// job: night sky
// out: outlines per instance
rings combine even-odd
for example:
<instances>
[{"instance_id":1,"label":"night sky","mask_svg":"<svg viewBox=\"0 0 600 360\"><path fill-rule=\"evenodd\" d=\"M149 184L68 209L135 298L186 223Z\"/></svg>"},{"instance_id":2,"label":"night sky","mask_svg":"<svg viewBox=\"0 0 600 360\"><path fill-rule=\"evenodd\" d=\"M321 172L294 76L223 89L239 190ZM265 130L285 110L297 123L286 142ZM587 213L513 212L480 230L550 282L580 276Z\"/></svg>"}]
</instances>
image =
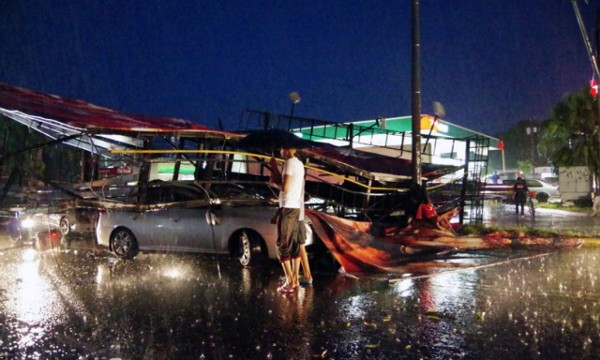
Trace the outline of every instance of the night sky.
<instances>
[{"instance_id":1,"label":"night sky","mask_svg":"<svg viewBox=\"0 0 600 360\"><path fill-rule=\"evenodd\" d=\"M287 94L298 91L303 99L295 108L295 115L331 121L349 121L411 115L411 0L375 1L161 1L155 0L133 1L54 1L0 0L0 82L90 102L126 113L184 118L216 127L220 118L227 129L236 130L242 110L249 109L288 114L291 107ZM529 118L544 119L563 95L587 86L593 72L570 0L421 0L422 113L433 113L433 100L445 105L446 120L491 135L510 128L515 122ZM600 0L578 1L592 43L595 47L596 15Z\"/></svg>"}]
</instances>

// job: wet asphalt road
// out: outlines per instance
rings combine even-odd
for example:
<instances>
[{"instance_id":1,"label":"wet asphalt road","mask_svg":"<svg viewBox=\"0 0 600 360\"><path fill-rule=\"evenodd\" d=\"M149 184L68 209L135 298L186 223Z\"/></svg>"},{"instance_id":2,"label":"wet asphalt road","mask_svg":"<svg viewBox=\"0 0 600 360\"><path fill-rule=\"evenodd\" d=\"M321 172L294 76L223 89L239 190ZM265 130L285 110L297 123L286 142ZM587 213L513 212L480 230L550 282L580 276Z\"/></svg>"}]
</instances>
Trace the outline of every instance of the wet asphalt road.
<instances>
[{"instance_id":1,"label":"wet asphalt road","mask_svg":"<svg viewBox=\"0 0 600 360\"><path fill-rule=\"evenodd\" d=\"M509 358L548 359L600 359L600 284L597 280L600 270L600 247L592 246L560 251L515 249L481 253L459 254L443 261L415 263L402 276L364 275L357 277L315 268L315 284L290 295L280 295L276 290L281 268L273 263L261 268L243 269L232 261L185 254L142 254L133 261L121 262L105 251L97 249L86 239L74 239L69 250L54 248L41 252L33 251L31 246L11 247L6 239L0 239L4 248L0 252L0 358L39 359L458 359L505 359ZM551 213L544 216L540 210L534 226L558 226L566 230L587 228L590 233L600 221L582 214ZM517 221L510 210L493 209L489 222ZM526 216L518 221L533 221Z\"/></svg>"}]
</instances>

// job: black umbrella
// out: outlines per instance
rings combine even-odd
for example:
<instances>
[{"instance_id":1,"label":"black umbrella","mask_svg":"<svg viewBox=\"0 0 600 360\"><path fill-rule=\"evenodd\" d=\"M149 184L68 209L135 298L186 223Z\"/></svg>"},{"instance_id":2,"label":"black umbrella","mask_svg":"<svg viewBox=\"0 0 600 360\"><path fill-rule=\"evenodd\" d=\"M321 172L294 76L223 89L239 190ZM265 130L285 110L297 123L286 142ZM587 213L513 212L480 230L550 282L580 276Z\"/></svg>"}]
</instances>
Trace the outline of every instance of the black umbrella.
<instances>
[{"instance_id":1,"label":"black umbrella","mask_svg":"<svg viewBox=\"0 0 600 360\"><path fill-rule=\"evenodd\" d=\"M274 128L274 129L257 130L250 133L239 141L236 147L248 150L264 150L275 151L276 149L287 148L304 149L320 144L315 142L303 139L288 131Z\"/></svg>"}]
</instances>

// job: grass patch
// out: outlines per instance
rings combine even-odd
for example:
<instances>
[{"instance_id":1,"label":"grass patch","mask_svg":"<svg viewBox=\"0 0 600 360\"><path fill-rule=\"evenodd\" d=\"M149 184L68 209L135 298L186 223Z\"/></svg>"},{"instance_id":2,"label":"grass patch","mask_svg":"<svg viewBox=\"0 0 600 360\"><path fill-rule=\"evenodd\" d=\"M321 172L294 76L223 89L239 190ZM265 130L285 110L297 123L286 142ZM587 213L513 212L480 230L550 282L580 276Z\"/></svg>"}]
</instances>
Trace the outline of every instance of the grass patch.
<instances>
[{"instance_id":1,"label":"grass patch","mask_svg":"<svg viewBox=\"0 0 600 360\"><path fill-rule=\"evenodd\" d=\"M578 232L570 231L562 231L560 232L552 230L531 228L531 227L518 226L510 227L485 227L481 225L465 225L461 228L460 235L477 235L482 236L497 232L507 232L509 236L515 236L518 234L531 237L554 238L576 237L581 238L589 237L588 235L584 235Z\"/></svg>"},{"instance_id":2,"label":"grass patch","mask_svg":"<svg viewBox=\"0 0 600 360\"><path fill-rule=\"evenodd\" d=\"M591 206L583 206L579 205L571 206L564 206L560 203L551 203L547 202L545 203L538 203L536 206L537 208L554 209L575 212L590 212L591 210Z\"/></svg>"}]
</instances>

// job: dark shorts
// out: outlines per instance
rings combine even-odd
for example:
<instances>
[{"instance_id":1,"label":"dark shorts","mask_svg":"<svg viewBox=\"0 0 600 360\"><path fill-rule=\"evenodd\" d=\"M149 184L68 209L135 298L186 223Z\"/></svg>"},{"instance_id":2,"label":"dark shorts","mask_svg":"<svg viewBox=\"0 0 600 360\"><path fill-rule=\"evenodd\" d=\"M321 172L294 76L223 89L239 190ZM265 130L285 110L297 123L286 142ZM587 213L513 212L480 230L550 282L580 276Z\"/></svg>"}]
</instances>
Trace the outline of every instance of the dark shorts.
<instances>
[{"instance_id":1,"label":"dark shorts","mask_svg":"<svg viewBox=\"0 0 600 360\"><path fill-rule=\"evenodd\" d=\"M307 235L306 224L304 220L300 220L302 221L299 221L299 225L298 238L299 244L303 245L305 243Z\"/></svg>"},{"instance_id":2,"label":"dark shorts","mask_svg":"<svg viewBox=\"0 0 600 360\"><path fill-rule=\"evenodd\" d=\"M297 258L299 257L300 244L299 240L300 236L300 223L299 221L300 209L284 208L280 209L281 213L279 217L278 227L277 250L277 254L279 261L285 261Z\"/></svg>"}]
</instances>

